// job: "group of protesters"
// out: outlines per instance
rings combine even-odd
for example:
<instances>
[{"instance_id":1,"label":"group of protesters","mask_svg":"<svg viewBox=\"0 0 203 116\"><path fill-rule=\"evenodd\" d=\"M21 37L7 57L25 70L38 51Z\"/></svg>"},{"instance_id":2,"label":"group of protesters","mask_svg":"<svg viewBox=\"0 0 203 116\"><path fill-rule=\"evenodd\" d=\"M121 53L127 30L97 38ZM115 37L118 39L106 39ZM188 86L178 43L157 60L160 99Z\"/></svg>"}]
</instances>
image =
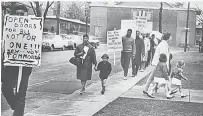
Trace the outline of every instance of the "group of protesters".
<instances>
[{"instance_id":1,"label":"group of protesters","mask_svg":"<svg viewBox=\"0 0 203 116\"><path fill-rule=\"evenodd\" d=\"M153 69L148 78L144 88L143 93L147 95L149 97L154 98L153 93L156 93L158 89L161 85L164 85L167 99L171 99L175 96L171 95L179 91L182 98L187 96L181 91L181 79L187 80L187 78L183 76L183 68L185 64L183 60L178 61L177 65L172 71L171 68L171 64L170 62L172 58L172 54L170 52L168 42L169 42L171 38L171 34L165 32L163 33L161 38L157 39L154 34L150 35L151 34L142 34L141 35L139 31L136 31L136 35L135 40L132 36L131 38L132 30L133 29L128 29L126 35L122 37L122 41L123 49L121 52L121 64L124 71L124 80L128 79L127 78L129 65L130 63L130 58L132 62L132 77L133 77L137 76L138 70L143 71L147 66L151 65ZM149 88L152 83L154 84L151 90ZM172 90L172 85L176 86Z\"/></svg>"},{"instance_id":2,"label":"group of protesters","mask_svg":"<svg viewBox=\"0 0 203 116\"><path fill-rule=\"evenodd\" d=\"M123 49L121 52L121 64L124 71L124 80L126 80L128 75L128 70L130 62L130 58L131 59L132 65L132 77L138 76L137 75L138 71L140 70L141 72L145 70L150 64L153 58L155 51L155 49L158 44L158 39L157 42L154 34L150 35L148 32L147 34L141 33L138 31L136 31L136 35L135 39L131 36L132 32L132 29L128 29L126 35L122 37L122 43Z\"/></svg>"}]
</instances>

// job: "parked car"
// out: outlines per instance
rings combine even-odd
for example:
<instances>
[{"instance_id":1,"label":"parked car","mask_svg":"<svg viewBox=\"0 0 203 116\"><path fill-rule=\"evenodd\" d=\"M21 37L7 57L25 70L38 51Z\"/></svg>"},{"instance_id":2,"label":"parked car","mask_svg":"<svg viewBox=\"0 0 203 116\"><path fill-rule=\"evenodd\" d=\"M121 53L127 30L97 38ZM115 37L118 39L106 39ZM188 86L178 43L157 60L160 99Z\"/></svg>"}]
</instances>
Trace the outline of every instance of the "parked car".
<instances>
[{"instance_id":1,"label":"parked car","mask_svg":"<svg viewBox=\"0 0 203 116\"><path fill-rule=\"evenodd\" d=\"M66 41L61 37L63 36L57 35L56 35L52 34L54 35L43 36L43 41L42 45L43 49L47 49L51 51L55 50L56 49L60 49L64 51L68 44L67 41Z\"/></svg>"},{"instance_id":2,"label":"parked car","mask_svg":"<svg viewBox=\"0 0 203 116\"><path fill-rule=\"evenodd\" d=\"M91 45L95 48L97 48L98 47L100 43L100 39L102 38L98 37L97 37L90 35L89 37L89 41Z\"/></svg>"},{"instance_id":3,"label":"parked car","mask_svg":"<svg viewBox=\"0 0 203 116\"><path fill-rule=\"evenodd\" d=\"M71 40L73 44L73 48L75 48L80 44L82 44L83 40L81 36L77 35L68 35L69 39L70 37L70 42Z\"/></svg>"},{"instance_id":4,"label":"parked car","mask_svg":"<svg viewBox=\"0 0 203 116\"><path fill-rule=\"evenodd\" d=\"M68 45L65 45L67 48L73 50L74 48L74 42L71 37L70 35L65 34L61 34L63 40L67 42L64 42Z\"/></svg>"}]
</instances>

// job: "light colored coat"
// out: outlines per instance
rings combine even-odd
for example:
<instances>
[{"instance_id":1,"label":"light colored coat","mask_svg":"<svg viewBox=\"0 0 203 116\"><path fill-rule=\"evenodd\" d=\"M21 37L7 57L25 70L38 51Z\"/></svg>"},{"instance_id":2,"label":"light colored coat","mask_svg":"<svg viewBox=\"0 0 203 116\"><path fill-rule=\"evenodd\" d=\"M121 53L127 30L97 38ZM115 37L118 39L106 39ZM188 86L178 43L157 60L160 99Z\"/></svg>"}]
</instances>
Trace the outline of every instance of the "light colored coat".
<instances>
[{"instance_id":1,"label":"light colored coat","mask_svg":"<svg viewBox=\"0 0 203 116\"><path fill-rule=\"evenodd\" d=\"M157 65L159 62L160 53L161 55L162 53L166 55L167 56L167 60L166 65L167 63L167 67L169 70L169 58L170 54L169 50L169 46L167 42L168 41L162 40L157 47L155 51L155 53L152 61L152 65L157 66Z\"/></svg>"},{"instance_id":2,"label":"light colored coat","mask_svg":"<svg viewBox=\"0 0 203 116\"><path fill-rule=\"evenodd\" d=\"M150 49L150 42L149 38L145 38L142 40L144 40L145 54L145 55L142 60L145 61L147 61L148 56L148 52Z\"/></svg>"}]
</instances>

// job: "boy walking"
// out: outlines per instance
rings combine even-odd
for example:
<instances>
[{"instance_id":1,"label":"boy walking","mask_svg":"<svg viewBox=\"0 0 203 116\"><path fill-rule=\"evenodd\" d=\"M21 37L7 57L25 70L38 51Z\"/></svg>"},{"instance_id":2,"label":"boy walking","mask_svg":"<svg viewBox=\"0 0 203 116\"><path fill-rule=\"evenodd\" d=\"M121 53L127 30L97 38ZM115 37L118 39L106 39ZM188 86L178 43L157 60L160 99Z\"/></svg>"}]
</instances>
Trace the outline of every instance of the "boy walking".
<instances>
[{"instance_id":1,"label":"boy walking","mask_svg":"<svg viewBox=\"0 0 203 116\"><path fill-rule=\"evenodd\" d=\"M104 60L100 62L97 67L96 71L100 71L99 78L100 76L102 88L101 93L102 94L104 94L105 90L105 84L108 77L111 72L112 68L110 63L108 62L109 56L106 54L104 54L101 58Z\"/></svg>"}]
</instances>

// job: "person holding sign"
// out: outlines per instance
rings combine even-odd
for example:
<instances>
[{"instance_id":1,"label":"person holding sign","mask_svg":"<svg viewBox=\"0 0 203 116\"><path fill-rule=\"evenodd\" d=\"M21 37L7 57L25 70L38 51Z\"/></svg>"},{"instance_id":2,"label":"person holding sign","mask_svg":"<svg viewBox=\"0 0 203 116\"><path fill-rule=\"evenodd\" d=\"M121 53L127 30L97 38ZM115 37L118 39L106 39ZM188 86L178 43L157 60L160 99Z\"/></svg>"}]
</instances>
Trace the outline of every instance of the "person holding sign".
<instances>
[{"instance_id":1,"label":"person holding sign","mask_svg":"<svg viewBox=\"0 0 203 116\"><path fill-rule=\"evenodd\" d=\"M97 63L96 58L96 54L94 49L92 45L90 45L89 40L88 42L89 38L89 37L86 33L84 36L83 34L83 43L77 46L75 51L74 53L75 57L82 57L83 60L81 65L79 66L77 66L77 79L81 80L82 87L80 92L81 96L85 91L85 87L87 80L91 80L92 72L92 64L96 65L94 67L95 71L96 69Z\"/></svg>"},{"instance_id":2,"label":"person holding sign","mask_svg":"<svg viewBox=\"0 0 203 116\"><path fill-rule=\"evenodd\" d=\"M134 64L134 60L133 60L135 56L135 45L134 38L131 37L132 31L132 29L128 29L127 32L126 36L123 36L122 38L122 42L123 50L121 52L121 65L124 71L124 80L127 80L128 70L130 62L130 58L132 62L132 64ZM132 67L132 75L134 78L135 74L135 67Z\"/></svg>"},{"instance_id":3,"label":"person holding sign","mask_svg":"<svg viewBox=\"0 0 203 116\"><path fill-rule=\"evenodd\" d=\"M145 48L143 39L140 38L140 32L138 31L136 31L136 37L135 41L136 51L134 62L136 62L131 66L134 67L135 67L136 64L136 68L135 75L136 76L138 71L141 64L141 57L142 59L145 55Z\"/></svg>"},{"instance_id":4,"label":"person holding sign","mask_svg":"<svg viewBox=\"0 0 203 116\"><path fill-rule=\"evenodd\" d=\"M29 77L30 76L32 71L32 67L13 66L5 66L5 63L3 62L5 59L8 52L5 48L6 44L4 39L3 45L4 43L3 47L2 52L6 52L6 53L2 55L2 64L3 64L1 68L2 74L2 92L8 103L14 112L13 111L13 116L22 116L24 115L25 101L26 93L28 85ZM23 5L16 5L13 10L12 15L19 16L26 16L28 11L26 7ZM22 74L21 77L22 77L20 82L18 83L19 78L18 78L20 74L21 74ZM18 85L19 89L17 88L16 90L16 86ZM21 69L22 73L21 73L19 69ZM20 30L15 30L18 31ZM17 29L19 29L18 27Z\"/></svg>"}]
</instances>

